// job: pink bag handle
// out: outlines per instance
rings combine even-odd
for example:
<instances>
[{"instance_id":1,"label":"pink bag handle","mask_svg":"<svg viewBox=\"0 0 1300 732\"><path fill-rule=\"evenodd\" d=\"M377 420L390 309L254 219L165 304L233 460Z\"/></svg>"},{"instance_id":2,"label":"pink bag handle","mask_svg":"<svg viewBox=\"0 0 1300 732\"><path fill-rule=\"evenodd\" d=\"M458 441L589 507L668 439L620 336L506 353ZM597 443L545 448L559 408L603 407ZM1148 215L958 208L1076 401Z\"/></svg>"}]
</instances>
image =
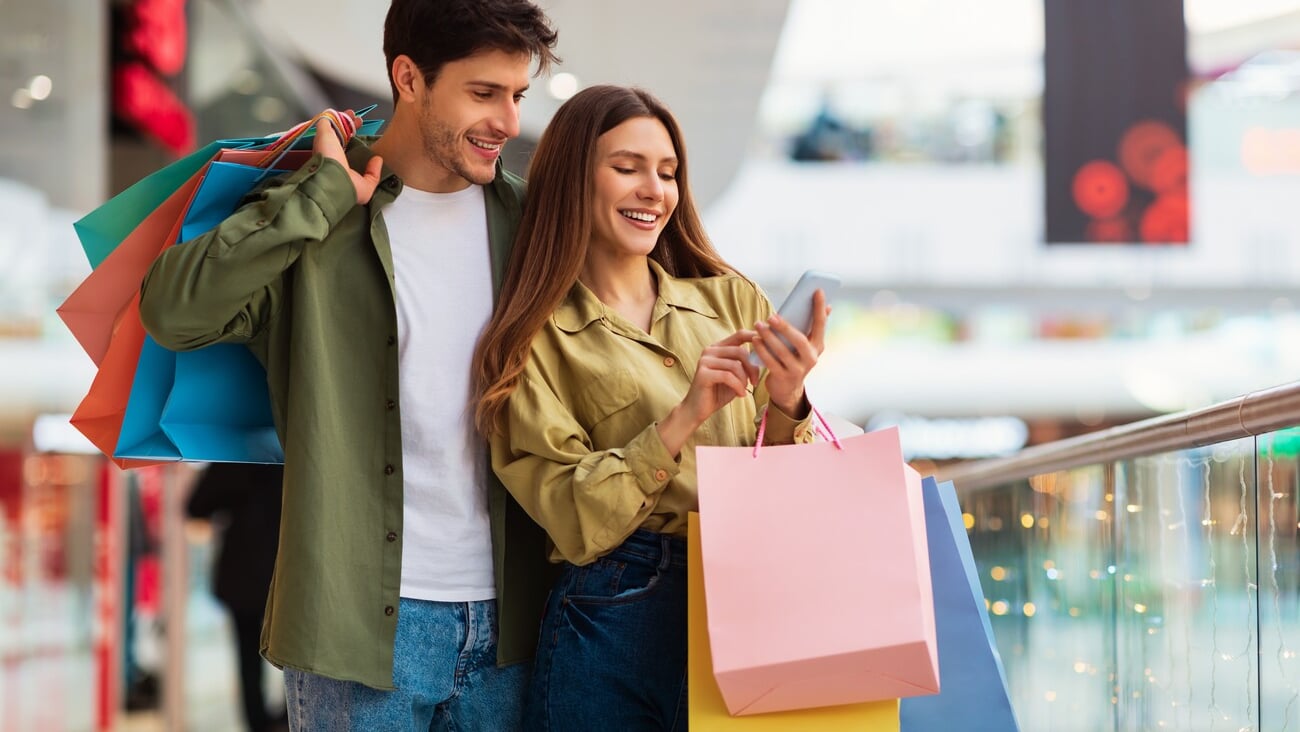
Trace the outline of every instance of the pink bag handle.
<instances>
[{"instance_id":1,"label":"pink bag handle","mask_svg":"<svg viewBox=\"0 0 1300 732\"><path fill-rule=\"evenodd\" d=\"M809 406L820 424L813 424L814 432L824 440L828 440L834 444L837 449L843 450L842 444L829 424L815 406ZM763 443L770 404L764 407L757 435L757 439L753 449L753 457L757 458Z\"/></svg>"}]
</instances>

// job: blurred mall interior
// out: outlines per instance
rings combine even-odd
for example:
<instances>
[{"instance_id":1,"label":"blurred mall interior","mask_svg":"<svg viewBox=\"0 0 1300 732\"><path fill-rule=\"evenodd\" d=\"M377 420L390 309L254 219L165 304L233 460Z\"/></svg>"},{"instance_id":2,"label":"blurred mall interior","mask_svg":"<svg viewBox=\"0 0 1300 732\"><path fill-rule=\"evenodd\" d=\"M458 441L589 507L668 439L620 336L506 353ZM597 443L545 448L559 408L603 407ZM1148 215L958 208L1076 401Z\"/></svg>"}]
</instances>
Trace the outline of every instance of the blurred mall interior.
<instances>
[{"instance_id":1,"label":"blurred mall interior","mask_svg":"<svg viewBox=\"0 0 1300 732\"><path fill-rule=\"evenodd\" d=\"M1300 0L888 0L660 0L540 0L559 30L561 65L537 80L523 105L523 135L507 147L507 164L523 173L531 146L563 99L592 83L638 84L656 93L679 115L691 155L693 184L709 233L725 257L779 300L805 268L829 270L843 277L825 354L809 389L822 409L870 429L898 424L906 457L922 473L954 479L1013 702L1023 730L1300 730L1300 222ZM186 495L202 466L188 463L120 471L68 424L97 370L55 311L92 269L71 224L151 171L212 140L272 134L327 107L392 109L380 44L385 0L46 0L36 4L0 0L0 495L0 730L242 730L230 621L209 591L217 523L185 518ZM278 674L266 676L268 699L282 705Z\"/></svg>"}]
</instances>

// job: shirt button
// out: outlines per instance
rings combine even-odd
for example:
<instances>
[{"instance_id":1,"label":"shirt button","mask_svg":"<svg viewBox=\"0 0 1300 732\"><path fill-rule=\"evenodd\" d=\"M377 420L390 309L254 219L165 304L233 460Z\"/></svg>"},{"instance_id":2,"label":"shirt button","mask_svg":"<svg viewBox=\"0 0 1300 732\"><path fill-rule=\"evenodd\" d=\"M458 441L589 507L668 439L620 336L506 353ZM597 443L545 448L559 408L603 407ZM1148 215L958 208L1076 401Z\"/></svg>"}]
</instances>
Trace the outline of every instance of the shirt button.
<instances>
[{"instance_id":1,"label":"shirt button","mask_svg":"<svg viewBox=\"0 0 1300 732\"><path fill-rule=\"evenodd\" d=\"M394 532L389 532L386 537L387 541L391 543L391 542L395 542L397 538L397 534Z\"/></svg>"},{"instance_id":2,"label":"shirt button","mask_svg":"<svg viewBox=\"0 0 1300 732\"><path fill-rule=\"evenodd\" d=\"M395 471L393 464L389 464L384 467L384 473L387 475L392 475Z\"/></svg>"},{"instance_id":3,"label":"shirt button","mask_svg":"<svg viewBox=\"0 0 1300 732\"><path fill-rule=\"evenodd\" d=\"M663 359L663 363L665 367L670 367L674 366L676 362L674 357L668 356Z\"/></svg>"},{"instance_id":4,"label":"shirt button","mask_svg":"<svg viewBox=\"0 0 1300 732\"><path fill-rule=\"evenodd\" d=\"M394 615L395 611L394 607L390 605L385 607L384 612L386 616L390 616Z\"/></svg>"},{"instance_id":5,"label":"shirt button","mask_svg":"<svg viewBox=\"0 0 1300 732\"><path fill-rule=\"evenodd\" d=\"M396 337L391 335L387 337L387 345L392 346L396 344Z\"/></svg>"},{"instance_id":6,"label":"shirt button","mask_svg":"<svg viewBox=\"0 0 1300 732\"><path fill-rule=\"evenodd\" d=\"M396 402L391 399L387 400L385 405L388 410L393 410L396 406Z\"/></svg>"},{"instance_id":7,"label":"shirt button","mask_svg":"<svg viewBox=\"0 0 1300 732\"><path fill-rule=\"evenodd\" d=\"M666 470L662 469L657 469L654 474L655 481L662 482L668 479L668 474Z\"/></svg>"}]
</instances>

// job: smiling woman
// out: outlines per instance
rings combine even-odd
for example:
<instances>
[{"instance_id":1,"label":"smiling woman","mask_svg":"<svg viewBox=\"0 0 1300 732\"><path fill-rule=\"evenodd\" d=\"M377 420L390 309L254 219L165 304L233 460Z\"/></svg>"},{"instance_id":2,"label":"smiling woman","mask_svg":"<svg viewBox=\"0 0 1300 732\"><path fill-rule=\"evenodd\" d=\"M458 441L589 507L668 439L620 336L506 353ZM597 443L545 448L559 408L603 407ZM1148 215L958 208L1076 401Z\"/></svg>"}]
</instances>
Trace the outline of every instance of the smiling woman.
<instances>
[{"instance_id":1,"label":"smiling woman","mask_svg":"<svg viewBox=\"0 0 1300 732\"><path fill-rule=\"evenodd\" d=\"M582 91L562 106L537 146L523 217L497 308L476 350L477 425L491 440L493 468L517 504L548 533L551 558L562 570L548 602L525 711L526 729L681 729L686 721L685 550L686 514L697 509L695 445L753 445L759 413L767 412L766 444L802 441L809 434L803 382L823 348L826 313L820 298L809 335L780 320L758 288L721 260L702 229L689 189L687 159L678 122L658 100L641 90L603 85ZM760 356L766 372L749 363L750 347ZM789 337L796 351L777 345L777 333Z\"/></svg>"}]
</instances>

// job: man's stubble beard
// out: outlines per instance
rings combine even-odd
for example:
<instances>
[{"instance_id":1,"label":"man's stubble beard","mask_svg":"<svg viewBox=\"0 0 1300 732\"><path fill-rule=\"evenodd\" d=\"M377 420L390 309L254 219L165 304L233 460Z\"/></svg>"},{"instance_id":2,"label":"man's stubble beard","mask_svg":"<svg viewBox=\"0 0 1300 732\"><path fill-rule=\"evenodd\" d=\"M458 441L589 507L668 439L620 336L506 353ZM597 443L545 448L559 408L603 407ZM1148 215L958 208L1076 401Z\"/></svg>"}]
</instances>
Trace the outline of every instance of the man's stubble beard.
<instances>
[{"instance_id":1,"label":"man's stubble beard","mask_svg":"<svg viewBox=\"0 0 1300 732\"><path fill-rule=\"evenodd\" d=\"M433 115L430 107L426 102L422 114L420 132L426 157L433 162L476 185L486 185L495 178L495 169L481 174L468 165L460 146L462 136Z\"/></svg>"}]
</instances>

